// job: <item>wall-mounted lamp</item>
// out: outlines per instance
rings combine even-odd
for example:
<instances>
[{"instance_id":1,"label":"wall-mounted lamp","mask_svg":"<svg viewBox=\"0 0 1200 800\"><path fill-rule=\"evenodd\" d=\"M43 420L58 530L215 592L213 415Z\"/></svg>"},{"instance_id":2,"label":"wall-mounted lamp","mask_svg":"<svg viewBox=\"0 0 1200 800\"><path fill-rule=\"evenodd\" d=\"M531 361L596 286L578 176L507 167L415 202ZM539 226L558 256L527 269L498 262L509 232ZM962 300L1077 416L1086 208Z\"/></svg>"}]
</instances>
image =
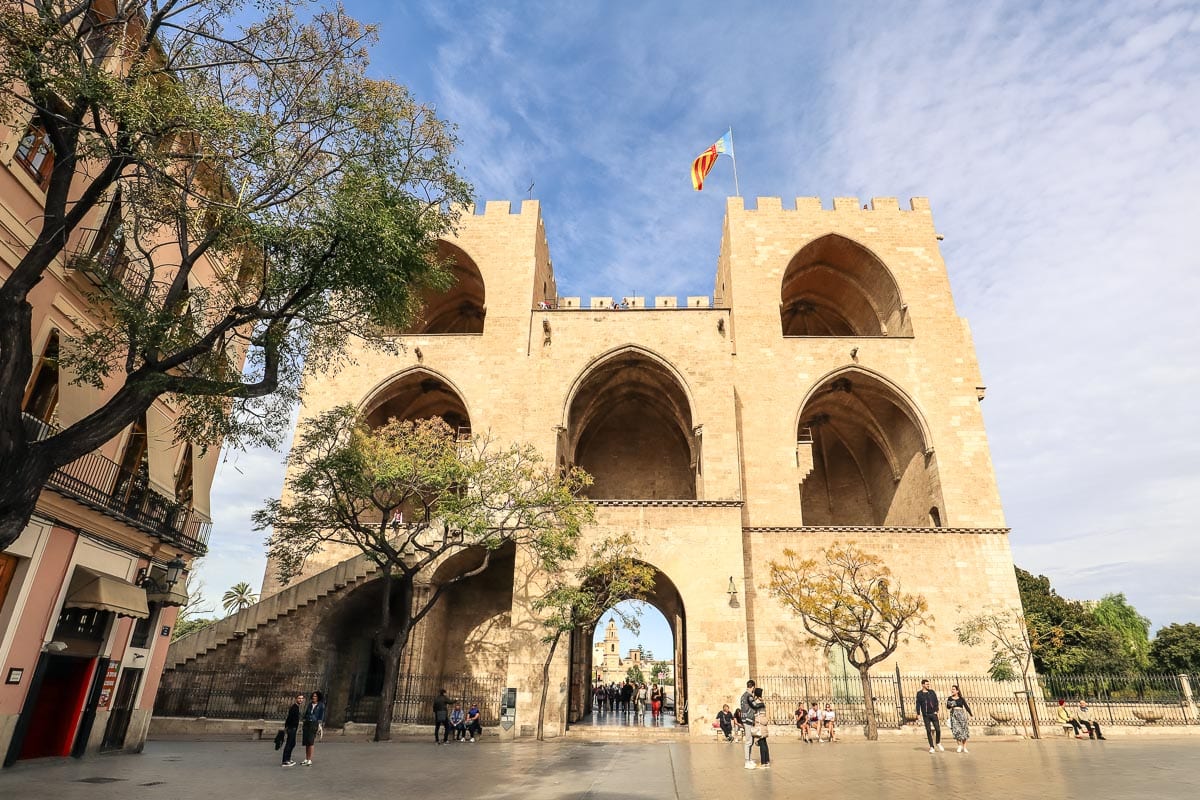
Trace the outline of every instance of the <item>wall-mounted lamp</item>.
<instances>
[{"instance_id":1,"label":"wall-mounted lamp","mask_svg":"<svg viewBox=\"0 0 1200 800\"><path fill-rule=\"evenodd\" d=\"M135 584L150 593L161 594L168 594L173 586L179 582L182 572L187 566L178 553L171 561L167 562L165 578L161 583L150 576L148 568L140 568Z\"/></svg>"},{"instance_id":2,"label":"wall-mounted lamp","mask_svg":"<svg viewBox=\"0 0 1200 800\"><path fill-rule=\"evenodd\" d=\"M416 357L419 362L423 361L423 353L420 347L414 347L414 353Z\"/></svg>"},{"instance_id":3,"label":"wall-mounted lamp","mask_svg":"<svg viewBox=\"0 0 1200 800\"><path fill-rule=\"evenodd\" d=\"M44 644L42 648L44 652L59 653L68 649L68 644L61 641L51 641Z\"/></svg>"},{"instance_id":4,"label":"wall-mounted lamp","mask_svg":"<svg viewBox=\"0 0 1200 800\"><path fill-rule=\"evenodd\" d=\"M730 576L728 586L727 593L730 597L729 604L730 608L735 608L739 607L737 597L738 593L732 576Z\"/></svg>"},{"instance_id":5,"label":"wall-mounted lamp","mask_svg":"<svg viewBox=\"0 0 1200 800\"><path fill-rule=\"evenodd\" d=\"M851 359L857 361L857 356L859 351L859 347L853 347L850 352Z\"/></svg>"}]
</instances>

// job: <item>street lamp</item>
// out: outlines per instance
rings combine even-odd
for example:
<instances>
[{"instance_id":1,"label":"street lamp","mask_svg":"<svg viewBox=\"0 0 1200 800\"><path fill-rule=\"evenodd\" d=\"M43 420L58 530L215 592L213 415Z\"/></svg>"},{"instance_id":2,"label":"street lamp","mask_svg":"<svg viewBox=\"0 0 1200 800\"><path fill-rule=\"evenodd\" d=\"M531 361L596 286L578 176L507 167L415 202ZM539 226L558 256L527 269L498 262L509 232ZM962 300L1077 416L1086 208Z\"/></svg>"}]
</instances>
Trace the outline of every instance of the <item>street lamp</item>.
<instances>
[{"instance_id":1,"label":"street lamp","mask_svg":"<svg viewBox=\"0 0 1200 800\"><path fill-rule=\"evenodd\" d=\"M144 589L149 593L168 594L174 585L179 582L180 577L187 564L181 559L181 554L177 554L171 561L167 562L165 577L161 583L149 575L149 568L142 568L139 572L136 585Z\"/></svg>"}]
</instances>

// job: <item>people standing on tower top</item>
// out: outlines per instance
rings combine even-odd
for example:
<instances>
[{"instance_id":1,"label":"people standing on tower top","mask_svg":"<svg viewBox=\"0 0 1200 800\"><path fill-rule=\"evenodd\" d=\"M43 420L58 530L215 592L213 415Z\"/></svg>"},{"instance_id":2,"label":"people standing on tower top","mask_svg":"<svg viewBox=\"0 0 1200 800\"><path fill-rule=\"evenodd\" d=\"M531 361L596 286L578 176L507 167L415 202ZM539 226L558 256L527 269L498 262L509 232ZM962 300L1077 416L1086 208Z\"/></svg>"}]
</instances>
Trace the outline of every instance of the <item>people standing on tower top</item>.
<instances>
[{"instance_id":1,"label":"people standing on tower top","mask_svg":"<svg viewBox=\"0 0 1200 800\"><path fill-rule=\"evenodd\" d=\"M929 744L929 752L933 753L944 750L940 742L939 702L936 694L930 687L929 679L922 679L921 688L916 695L916 711L922 717Z\"/></svg>"}]
</instances>

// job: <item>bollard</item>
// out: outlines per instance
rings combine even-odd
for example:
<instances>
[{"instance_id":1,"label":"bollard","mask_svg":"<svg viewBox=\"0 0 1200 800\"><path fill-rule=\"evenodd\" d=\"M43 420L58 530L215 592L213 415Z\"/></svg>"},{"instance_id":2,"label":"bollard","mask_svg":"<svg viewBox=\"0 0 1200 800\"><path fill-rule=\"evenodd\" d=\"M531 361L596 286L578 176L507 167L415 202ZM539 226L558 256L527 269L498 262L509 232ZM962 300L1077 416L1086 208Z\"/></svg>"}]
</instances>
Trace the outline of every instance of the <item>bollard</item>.
<instances>
[{"instance_id":1,"label":"bollard","mask_svg":"<svg viewBox=\"0 0 1200 800\"><path fill-rule=\"evenodd\" d=\"M1195 724L1198 720L1197 709L1193 695L1189 676L1185 674L1178 675L1181 692L1181 703L1186 721Z\"/></svg>"}]
</instances>

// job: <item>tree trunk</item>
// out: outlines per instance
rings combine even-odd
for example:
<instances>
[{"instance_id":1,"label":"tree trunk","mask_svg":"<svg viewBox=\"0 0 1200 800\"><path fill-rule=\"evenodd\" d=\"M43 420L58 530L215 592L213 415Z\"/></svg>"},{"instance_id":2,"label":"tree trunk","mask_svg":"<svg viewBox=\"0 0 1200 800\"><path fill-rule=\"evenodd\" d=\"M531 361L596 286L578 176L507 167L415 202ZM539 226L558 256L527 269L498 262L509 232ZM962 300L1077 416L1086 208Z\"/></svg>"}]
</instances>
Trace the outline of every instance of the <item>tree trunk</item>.
<instances>
[{"instance_id":1,"label":"tree trunk","mask_svg":"<svg viewBox=\"0 0 1200 800\"><path fill-rule=\"evenodd\" d=\"M555 636L551 643L549 651L543 666L542 675L542 689L537 723L536 738L539 741L544 741L544 737L543 726L549 686L549 678L553 657L558 643L563 633L559 632Z\"/></svg>"},{"instance_id":2,"label":"tree trunk","mask_svg":"<svg viewBox=\"0 0 1200 800\"><path fill-rule=\"evenodd\" d=\"M380 702L377 714L374 741L391 741L391 726L394 714L394 705L397 688L399 668L405 648L399 636L387 651Z\"/></svg>"},{"instance_id":3,"label":"tree trunk","mask_svg":"<svg viewBox=\"0 0 1200 800\"><path fill-rule=\"evenodd\" d=\"M4 550L20 536L34 513L41 490L51 471L39 466L26 456L18 456L18 460L10 463L22 464L25 468L3 469L0 473L0 551ZM19 445L11 449L17 453L28 453L27 449Z\"/></svg>"},{"instance_id":4,"label":"tree trunk","mask_svg":"<svg viewBox=\"0 0 1200 800\"><path fill-rule=\"evenodd\" d=\"M878 741L878 725L875 713L875 706L869 674L869 667L861 665L858 669L863 692L866 724L866 738L871 741Z\"/></svg>"}]
</instances>

